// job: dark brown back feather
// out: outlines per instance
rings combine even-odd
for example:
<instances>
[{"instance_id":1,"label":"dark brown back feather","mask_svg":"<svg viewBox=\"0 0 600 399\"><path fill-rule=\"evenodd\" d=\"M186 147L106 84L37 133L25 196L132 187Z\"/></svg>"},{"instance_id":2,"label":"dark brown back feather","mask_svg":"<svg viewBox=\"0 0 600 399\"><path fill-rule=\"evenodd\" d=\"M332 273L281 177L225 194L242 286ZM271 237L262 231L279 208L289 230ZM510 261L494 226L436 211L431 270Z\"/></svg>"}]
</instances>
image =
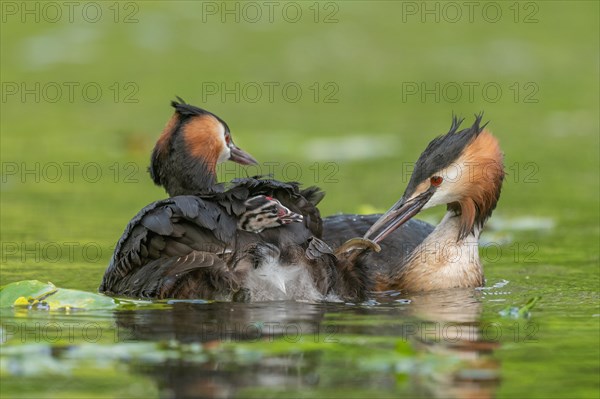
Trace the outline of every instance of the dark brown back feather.
<instances>
[{"instance_id":1,"label":"dark brown back feather","mask_svg":"<svg viewBox=\"0 0 600 399\"><path fill-rule=\"evenodd\" d=\"M231 294L240 286L235 271L236 263L246 255L247 248L259 242L271 243L281 248L294 245L303 245L311 236L320 236L322 229L320 214L313 201L321 195L317 189L310 188L310 199L304 198L297 183L285 183L268 179L246 178L236 180L226 186L219 187L211 194L178 196L155 202L145 207L130 221L117 245L99 288L100 292L135 297L164 298L168 297L191 298L212 298L220 294ZM303 223L295 223L264 231L258 234L237 230L237 220L246 210L244 202L249 198L260 194L272 196L294 212L302 214L304 218Z\"/></svg>"}]
</instances>

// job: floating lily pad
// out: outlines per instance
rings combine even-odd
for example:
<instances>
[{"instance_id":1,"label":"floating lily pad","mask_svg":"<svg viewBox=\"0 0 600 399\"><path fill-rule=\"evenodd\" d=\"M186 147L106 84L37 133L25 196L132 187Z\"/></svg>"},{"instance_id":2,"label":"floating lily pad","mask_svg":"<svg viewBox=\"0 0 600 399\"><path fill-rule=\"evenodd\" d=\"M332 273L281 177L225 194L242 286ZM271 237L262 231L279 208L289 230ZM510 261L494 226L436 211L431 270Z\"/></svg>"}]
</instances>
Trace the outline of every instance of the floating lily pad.
<instances>
[{"instance_id":1,"label":"floating lily pad","mask_svg":"<svg viewBox=\"0 0 600 399\"><path fill-rule=\"evenodd\" d=\"M35 280L27 280L8 284L0 289L0 308L21 308L49 310L80 309L112 309L116 307L118 303L112 298L102 295L78 290L58 288L53 284L49 282L45 283Z\"/></svg>"},{"instance_id":2,"label":"floating lily pad","mask_svg":"<svg viewBox=\"0 0 600 399\"><path fill-rule=\"evenodd\" d=\"M42 298L52 294L59 290L51 282L45 283L35 280L26 280L9 284L0 288L0 308L5 308L12 307L16 302L21 303L24 299L26 303L29 298Z\"/></svg>"}]
</instances>

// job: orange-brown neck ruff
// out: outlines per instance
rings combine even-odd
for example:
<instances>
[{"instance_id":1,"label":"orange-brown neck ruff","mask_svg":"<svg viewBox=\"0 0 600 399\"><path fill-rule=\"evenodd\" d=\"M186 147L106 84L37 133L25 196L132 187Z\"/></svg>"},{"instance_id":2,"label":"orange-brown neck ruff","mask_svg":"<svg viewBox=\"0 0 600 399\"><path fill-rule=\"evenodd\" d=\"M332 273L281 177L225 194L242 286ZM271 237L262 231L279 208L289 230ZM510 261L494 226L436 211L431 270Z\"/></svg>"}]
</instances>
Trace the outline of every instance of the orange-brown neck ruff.
<instances>
[{"instance_id":1,"label":"orange-brown neck ruff","mask_svg":"<svg viewBox=\"0 0 600 399\"><path fill-rule=\"evenodd\" d=\"M213 174L216 174L216 165L220 155L225 149L225 145L223 135L223 127L217 119L210 115L201 115L194 118L184 125L183 130L183 137L188 153L199 161L205 163Z\"/></svg>"},{"instance_id":2,"label":"orange-brown neck ruff","mask_svg":"<svg viewBox=\"0 0 600 399\"><path fill-rule=\"evenodd\" d=\"M183 116L179 113L175 113L165 127L154 148L151 159L150 173L155 184L163 186L170 196L196 194L212 190L217 180L216 171L216 165L221 154L225 157L226 153L226 146L223 127L216 118L211 115Z\"/></svg>"},{"instance_id":3,"label":"orange-brown neck ruff","mask_svg":"<svg viewBox=\"0 0 600 399\"><path fill-rule=\"evenodd\" d=\"M496 138L489 131L484 130L466 147L460 159L460 163L465 167L460 183L461 198L457 203L449 204L448 208L461 213L460 230L458 238L462 239L472 232L474 227L482 228L484 223L491 215L498 201L504 176L503 161L503 156Z\"/></svg>"}]
</instances>

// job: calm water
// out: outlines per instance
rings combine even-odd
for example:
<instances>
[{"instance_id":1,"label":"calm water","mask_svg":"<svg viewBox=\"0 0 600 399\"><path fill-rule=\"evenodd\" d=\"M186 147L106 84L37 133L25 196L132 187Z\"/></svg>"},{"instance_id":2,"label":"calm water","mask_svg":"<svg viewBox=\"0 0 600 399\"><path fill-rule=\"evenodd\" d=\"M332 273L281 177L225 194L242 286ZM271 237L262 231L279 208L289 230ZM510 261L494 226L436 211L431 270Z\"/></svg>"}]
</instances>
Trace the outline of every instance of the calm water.
<instances>
[{"instance_id":1,"label":"calm water","mask_svg":"<svg viewBox=\"0 0 600 399\"><path fill-rule=\"evenodd\" d=\"M491 269L487 289L459 290L407 296L396 292L384 293L363 304L319 304L280 302L252 304L173 301L113 311L48 312L40 310L2 310L2 343L1 368L3 397L308 397L454 397L458 398L493 397L597 397L599 384L598 364L598 337L599 315L596 279L585 280L572 269L555 267L542 273L539 266L524 268L512 264ZM531 311L517 314L517 309L536 296L542 297Z\"/></svg>"}]
</instances>

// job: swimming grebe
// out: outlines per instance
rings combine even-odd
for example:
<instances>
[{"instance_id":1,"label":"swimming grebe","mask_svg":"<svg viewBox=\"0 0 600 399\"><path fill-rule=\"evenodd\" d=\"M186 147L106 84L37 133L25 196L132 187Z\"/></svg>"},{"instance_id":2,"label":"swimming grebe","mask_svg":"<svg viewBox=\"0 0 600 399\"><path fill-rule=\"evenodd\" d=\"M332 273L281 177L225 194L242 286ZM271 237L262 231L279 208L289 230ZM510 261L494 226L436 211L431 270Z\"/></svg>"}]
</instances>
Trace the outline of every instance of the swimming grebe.
<instances>
[{"instance_id":1,"label":"swimming grebe","mask_svg":"<svg viewBox=\"0 0 600 399\"><path fill-rule=\"evenodd\" d=\"M397 290L424 291L459 287L475 287L484 285L483 271L478 252L478 240L485 222L491 215L498 201L504 176L503 156L496 138L482 126L480 114L471 127L463 130L458 130L462 121L454 117L449 133L432 140L416 162L407 187L401 199L367 229L375 216L370 215L364 218L342 215L324 218L324 240L335 247L351 237L362 234L380 244L382 249L379 253L367 252L357 257L355 267L367 269L375 291ZM440 205L446 205L447 212L437 227L413 219L410 224L403 224L423 209L431 208Z\"/></svg>"},{"instance_id":2,"label":"swimming grebe","mask_svg":"<svg viewBox=\"0 0 600 399\"><path fill-rule=\"evenodd\" d=\"M192 298L227 297L238 291L243 267L237 265L244 260L254 259L257 243L289 246L308 245L308 238L321 235L322 226L317 204L325 195L315 186L300 191L298 184L259 178L241 178L227 184L217 184L216 165L227 160L245 164L257 163L253 157L234 145L229 128L223 120L206 110L181 102L172 102L175 112L157 142L151 157L150 173L155 183L163 186L172 197L146 206L130 221L118 243L99 289L106 294L136 297L165 298L169 297Z\"/></svg>"}]
</instances>

